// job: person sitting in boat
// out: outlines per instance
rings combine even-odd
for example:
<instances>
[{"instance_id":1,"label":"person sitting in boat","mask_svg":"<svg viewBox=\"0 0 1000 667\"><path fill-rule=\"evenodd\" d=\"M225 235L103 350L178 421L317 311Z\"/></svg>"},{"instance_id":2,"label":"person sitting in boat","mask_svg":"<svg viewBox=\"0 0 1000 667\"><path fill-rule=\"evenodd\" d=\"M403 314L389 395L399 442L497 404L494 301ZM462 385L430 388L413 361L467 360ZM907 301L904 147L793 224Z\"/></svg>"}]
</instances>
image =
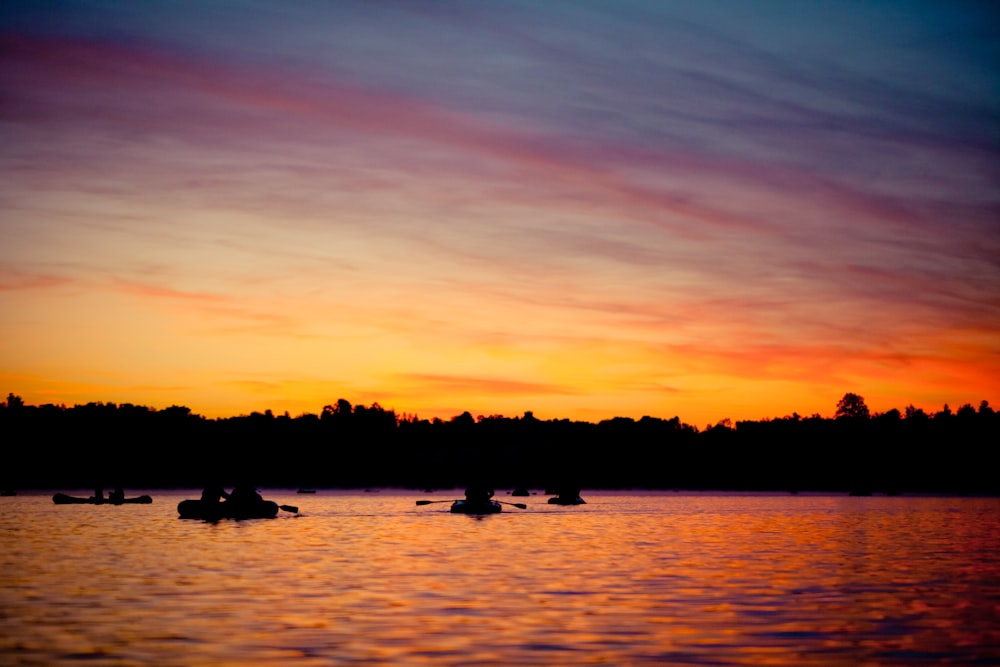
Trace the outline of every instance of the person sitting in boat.
<instances>
[{"instance_id":1,"label":"person sitting in boat","mask_svg":"<svg viewBox=\"0 0 1000 667\"><path fill-rule=\"evenodd\" d=\"M257 491L253 485L241 483L235 486L233 490L229 495L228 502L243 505L251 505L263 502L263 498Z\"/></svg>"},{"instance_id":2,"label":"person sitting in boat","mask_svg":"<svg viewBox=\"0 0 1000 667\"><path fill-rule=\"evenodd\" d=\"M574 486L569 486L562 489L559 494L558 494L560 498L570 499L574 499L579 498L581 491L580 487Z\"/></svg>"},{"instance_id":3,"label":"person sitting in boat","mask_svg":"<svg viewBox=\"0 0 1000 667\"><path fill-rule=\"evenodd\" d=\"M125 495L122 487L118 486L113 491L109 493L108 497L108 501L112 503L122 503L125 499Z\"/></svg>"},{"instance_id":4,"label":"person sitting in boat","mask_svg":"<svg viewBox=\"0 0 1000 667\"><path fill-rule=\"evenodd\" d=\"M201 502L216 504L220 502L223 498L228 499L232 496L220 485L208 485L203 491L201 497Z\"/></svg>"},{"instance_id":5,"label":"person sitting in boat","mask_svg":"<svg viewBox=\"0 0 1000 667\"><path fill-rule=\"evenodd\" d=\"M555 501L560 504L578 504L583 502L580 496L581 491L580 487L570 485L557 488L557 497Z\"/></svg>"},{"instance_id":6,"label":"person sitting in boat","mask_svg":"<svg viewBox=\"0 0 1000 667\"><path fill-rule=\"evenodd\" d=\"M106 501L105 500L103 488L98 486L99 487L95 487L94 495L92 496L91 500L98 503Z\"/></svg>"},{"instance_id":7,"label":"person sitting in boat","mask_svg":"<svg viewBox=\"0 0 1000 667\"><path fill-rule=\"evenodd\" d=\"M494 494L494 489L485 484L479 483L474 483L465 490L466 501L473 504L480 503L488 503Z\"/></svg>"}]
</instances>

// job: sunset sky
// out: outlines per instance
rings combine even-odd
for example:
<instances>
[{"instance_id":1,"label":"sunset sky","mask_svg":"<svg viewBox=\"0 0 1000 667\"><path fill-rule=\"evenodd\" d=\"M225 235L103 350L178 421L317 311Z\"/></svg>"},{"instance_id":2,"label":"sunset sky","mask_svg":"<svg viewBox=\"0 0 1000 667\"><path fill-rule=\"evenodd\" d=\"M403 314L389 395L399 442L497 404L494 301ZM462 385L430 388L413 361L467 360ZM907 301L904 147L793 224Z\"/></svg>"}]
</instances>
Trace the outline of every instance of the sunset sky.
<instances>
[{"instance_id":1,"label":"sunset sky","mask_svg":"<svg viewBox=\"0 0 1000 667\"><path fill-rule=\"evenodd\" d=\"M165 407L176 404L213 418L263 411L316 414L339 398L426 417L534 412L540 418L679 417L687 423L832 413L844 392L860 393L873 411L1000 401L1000 7L992 2L420 2L58 2L6 0L0 10L0 388L32 404L110 401Z\"/></svg>"}]
</instances>

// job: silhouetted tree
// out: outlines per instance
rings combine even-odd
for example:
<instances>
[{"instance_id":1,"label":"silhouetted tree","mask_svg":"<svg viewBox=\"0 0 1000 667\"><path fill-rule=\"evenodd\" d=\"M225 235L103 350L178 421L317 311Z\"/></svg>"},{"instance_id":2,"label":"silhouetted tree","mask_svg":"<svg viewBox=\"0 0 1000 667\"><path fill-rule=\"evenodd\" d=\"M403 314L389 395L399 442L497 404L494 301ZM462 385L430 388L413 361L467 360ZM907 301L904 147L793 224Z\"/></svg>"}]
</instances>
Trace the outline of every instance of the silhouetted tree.
<instances>
[{"instance_id":1,"label":"silhouetted tree","mask_svg":"<svg viewBox=\"0 0 1000 667\"><path fill-rule=\"evenodd\" d=\"M865 402L863 397L857 394L848 392L844 395L837 404L837 408L835 416L839 418L864 419L868 419L870 415L868 407Z\"/></svg>"},{"instance_id":2,"label":"silhouetted tree","mask_svg":"<svg viewBox=\"0 0 1000 667\"><path fill-rule=\"evenodd\" d=\"M976 410L970 403L966 403L959 407L957 412L957 416L961 418L970 418L976 415Z\"/></svg>"}]
</instances>

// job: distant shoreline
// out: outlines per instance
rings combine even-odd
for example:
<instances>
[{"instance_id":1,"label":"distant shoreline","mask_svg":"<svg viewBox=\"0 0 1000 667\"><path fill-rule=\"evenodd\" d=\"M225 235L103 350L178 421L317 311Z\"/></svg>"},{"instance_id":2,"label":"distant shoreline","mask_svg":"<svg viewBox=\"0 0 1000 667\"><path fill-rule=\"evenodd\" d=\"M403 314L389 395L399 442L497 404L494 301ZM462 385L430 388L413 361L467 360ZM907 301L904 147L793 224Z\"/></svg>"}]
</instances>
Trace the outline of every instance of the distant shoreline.
<instances>
[{"instance_id":1,"label":"distant shoreline","mask_svg":"<svg viewBox=\"0 0 1000 667\"><path fill-rule=\"evenodd\" d=\"M548 489L566 485L587 489L746 493L821 493L838 494L996 496L1000 491L991 456L1000 437L1000 416L984 400L977 411L970 405L930 415L917 410L869 415L857 396L850 413L833 418L792 416L770 420L721 423L702 431L675 418L616 418L595 423L497 416L474 418L467 412L448 421L402 418L378 406L353 406L342 400L319 415L281 416L265 413L210 421L178 406L159 411L139 406L91 403L80 407L29 406L9 401L0 407L0 445L6 464L0 478L0 489L66 489L122 486L134 489L200 488L211 483L230 485L241 479L266 488L352 489L379 488L415 489L463 488L474 478L488 479L493 488Z\"/></svg>"}]
</instances>

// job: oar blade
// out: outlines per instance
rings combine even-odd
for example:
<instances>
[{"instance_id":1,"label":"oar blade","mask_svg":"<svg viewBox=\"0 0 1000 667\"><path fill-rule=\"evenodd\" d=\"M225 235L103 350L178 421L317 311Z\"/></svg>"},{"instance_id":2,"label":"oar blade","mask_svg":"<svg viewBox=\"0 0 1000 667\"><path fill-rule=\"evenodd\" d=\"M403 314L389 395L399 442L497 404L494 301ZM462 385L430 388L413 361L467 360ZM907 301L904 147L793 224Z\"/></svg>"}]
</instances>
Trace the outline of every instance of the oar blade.
<instances>
[{"instance_id":1,"label":"oar blade","mask_svg":"<svg viewBox=\"0 0 1000 667\"><path fill-rule=\"evenodd\" d=\"M520 509L527 509L527 505L523 503L514 503L503 501L496 501L504 505L507 505L516 507Z\"/></svg>"},{"instance_id":2,"label":"oar blade","mask_svg":"<svg viewBox=\"0 0 1000 667\"><path fill-rule=\"evenodd\" d=\"M286 505L280 505L279 508L284 511L297 514L299 511L298 507L294 506Z\"/></svg>"}]
</instances>

